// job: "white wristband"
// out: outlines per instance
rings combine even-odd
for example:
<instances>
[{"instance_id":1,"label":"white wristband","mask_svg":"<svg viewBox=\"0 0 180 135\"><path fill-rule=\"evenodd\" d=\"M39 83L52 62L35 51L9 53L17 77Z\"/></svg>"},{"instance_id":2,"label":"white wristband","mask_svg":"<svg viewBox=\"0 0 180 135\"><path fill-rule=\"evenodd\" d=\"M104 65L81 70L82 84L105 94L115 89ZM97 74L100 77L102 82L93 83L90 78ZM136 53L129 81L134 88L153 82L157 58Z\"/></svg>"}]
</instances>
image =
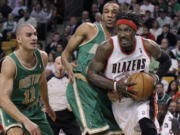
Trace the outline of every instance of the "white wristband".
<instances>
[{"instance_id":1,"label":"white wristband","mask_svg":"<svg viewBox=\"0 0 180 135\"><path fill-rule=\"evenodd\" d=\"M156 73L155 76L157 80L155 81L159 82L159 77Z\"/></svg>"},{"instance_id":2,"label":"white wristband","mask_svg":"<svg viewBox=\"0 0 180 135\"><path fill-rule=\"evenodd\" d=\"M115 80L114 85L114 91L117 91L117 82Z\"/></svg>"}]
</instances>

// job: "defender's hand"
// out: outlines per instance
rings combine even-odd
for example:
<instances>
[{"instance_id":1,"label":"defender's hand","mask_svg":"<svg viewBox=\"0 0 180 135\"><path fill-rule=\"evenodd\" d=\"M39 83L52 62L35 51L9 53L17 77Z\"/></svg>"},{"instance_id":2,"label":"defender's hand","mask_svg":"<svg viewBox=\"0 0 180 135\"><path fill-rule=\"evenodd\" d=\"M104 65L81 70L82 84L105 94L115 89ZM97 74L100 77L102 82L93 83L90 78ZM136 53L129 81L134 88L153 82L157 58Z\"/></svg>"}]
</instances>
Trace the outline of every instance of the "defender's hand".
<instances>
[{"instance_id":1,"label":"defender's hand","mask_svg":"<svg viewBox=\"0 0 180 135\"><path fill-rule=\"evenodd\" d=\"M44 107L45 111L51 119L51 120L55 122L56 118L56 114L51 107L51 106L46 107L45 105L45 109Z\"/></svg>"},{"instance_id":2,"label":"defender's hand","mask_svg":"<svg viewBox=\"0 0 180 135\"><path fill-rule=\"evenodd\" d=\"M78 65L74 63L69 63L67 67L67 74L68 72L69 81L72 82L74 81L74 77L73 68L76 68Z\"/></svg>"},{"instance_id":3,"label":"defender's hand","mask_svg":"<svg viewBox=\"0 0 180 135\"><path fill-rule=\"evenodd\" d=\"M30 134L31 135L41 135L41 133L40 129L38 125L29 120L27 120L23 123L26 129L27 129Z\"/></svg>"}]
</instances>

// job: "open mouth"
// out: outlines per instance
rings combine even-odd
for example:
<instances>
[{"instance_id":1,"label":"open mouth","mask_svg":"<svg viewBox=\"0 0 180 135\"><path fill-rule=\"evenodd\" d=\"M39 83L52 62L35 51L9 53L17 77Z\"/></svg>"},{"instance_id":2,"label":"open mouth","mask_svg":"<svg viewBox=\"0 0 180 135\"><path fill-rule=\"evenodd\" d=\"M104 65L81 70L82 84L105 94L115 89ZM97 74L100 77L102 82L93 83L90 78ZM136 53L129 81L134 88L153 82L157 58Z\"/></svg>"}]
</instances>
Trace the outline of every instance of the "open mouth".
<instances>
[{"instance_id":1,"label":"open mouth","mask_svg":"<svg viewBox=\"0 0 180 135\"><path fill-rule=\"evenodd\" d=\"M112 24L113 22L113 20L107 20L108 25L109 24Z\"/></svg>"}]
</instances>

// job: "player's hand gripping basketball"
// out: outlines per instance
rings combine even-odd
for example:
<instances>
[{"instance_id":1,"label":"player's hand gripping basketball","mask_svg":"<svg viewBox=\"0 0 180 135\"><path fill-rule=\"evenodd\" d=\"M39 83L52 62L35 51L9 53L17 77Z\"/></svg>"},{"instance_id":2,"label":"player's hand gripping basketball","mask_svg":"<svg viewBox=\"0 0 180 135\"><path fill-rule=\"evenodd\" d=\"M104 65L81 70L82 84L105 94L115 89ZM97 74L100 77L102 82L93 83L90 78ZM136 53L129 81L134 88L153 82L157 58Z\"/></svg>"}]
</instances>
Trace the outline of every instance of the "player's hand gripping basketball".
<instances>
[{"instance_id":1,"label":"player's hand gripping basketball","mask_svg":"<svg viewBox=\"0 0 180 135\"><path fill-rule=\"evenodd\" d=\"M137 83L131 82L133 83L128 82L127 80L129 76L129 74L126 75L118 81L117 82L116 88L118 92L119 90L123 95L124 96L129 97L136 98L137 90L136 90L130 87L132 86L136 84Z\"/></svg>"},{"instance_id":2,"label":"player's hand gripping basketball","mask_svg":"<svg viewBox=\"0 0 180 135\"><path fill-rule=\"evenodd\" d=\"M27 120L23 123L26 129L27 129L30 134L31 135L41 135L41 133L40 129L38 125L29 120Z\"/></svg>"}]
</instances>

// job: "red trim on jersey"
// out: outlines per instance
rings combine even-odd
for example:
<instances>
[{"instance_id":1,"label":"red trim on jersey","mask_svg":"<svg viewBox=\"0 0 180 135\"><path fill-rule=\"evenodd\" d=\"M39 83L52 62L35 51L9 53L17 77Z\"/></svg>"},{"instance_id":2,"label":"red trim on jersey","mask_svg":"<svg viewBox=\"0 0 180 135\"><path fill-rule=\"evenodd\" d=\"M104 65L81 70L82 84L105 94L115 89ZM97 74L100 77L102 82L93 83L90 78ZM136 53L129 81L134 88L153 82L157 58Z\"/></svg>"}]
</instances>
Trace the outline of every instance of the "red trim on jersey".
<instances>
[{"instance_id":1,"label":"red trim on jersey","mask_svg":"<svg viewBox=\"0 0 180 135\"><path fill-rule=\"evenodd\" d=\"M115 82L116 80L111 79L105 76L105 78L111 81Z\"/></svg>"},{"instance_id":2,"label":"red trim on jersey","mask_svg":"<svg viewBox=\"0 0 180 135\"><path fill-rule=\"evenodd\" d=\"M154 114L153 121L155 121L156 116L157 118L158 107L156 97L156 92L153 93L154 105Z\"/></svg>"},{"instance_id":3,"label":"red trim on jersey","mask_svg":"<svg viewBox=\"0 0 180 135\"><path fill-rule=\"evenodd\" d=\"M152 62L151 57L147 50L145 46L144 39L141 37L144 49L146 53L150 60L150 62L151 60Z\"/></svg>"},{"instance_id":4,"label":"red trim on jersey","mask_svg":"<svg viewBox=\"0 0 180 135\"><path fill-rule=\"evenodd\" d=\"M120 49L124 54L129 55L133 53L135 51L136 47L136 37L134 43L134 47L132 51L131 52L127 52L123 51L122 46L121 46L119 38L118 37L118 41L119 43Z\"/></svg>"},{"instance_id":5,"label":"red trim on jersey","mask_svg":"<svg viewBox=\"0 0 180 135\"><path fill-rule=\"evenodd\" d=\"M114 49L113 39L111 37L110 40L109 40L112 46L112 50L111 53L108 58L106 64L104 71L104 74L106 70L109 62L109 60L111 56Z\"/></svg>"}]
</instances>

